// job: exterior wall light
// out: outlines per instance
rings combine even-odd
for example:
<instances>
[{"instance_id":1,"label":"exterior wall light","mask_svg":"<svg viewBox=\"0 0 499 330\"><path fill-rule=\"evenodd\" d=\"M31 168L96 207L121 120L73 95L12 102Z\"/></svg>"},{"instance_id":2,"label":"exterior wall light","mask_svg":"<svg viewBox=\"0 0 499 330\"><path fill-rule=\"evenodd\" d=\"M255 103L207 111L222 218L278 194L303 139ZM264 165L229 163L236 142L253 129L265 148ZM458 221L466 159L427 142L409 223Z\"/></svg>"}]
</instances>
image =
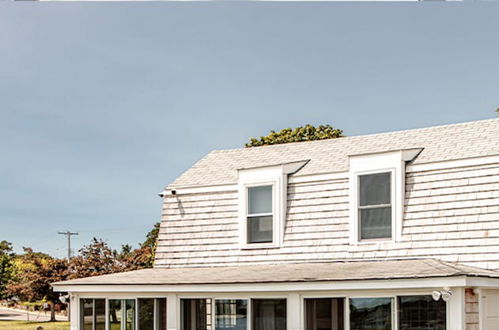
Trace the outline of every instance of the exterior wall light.
<instances>
[{"instance_id":1,"label":"exterior wall light","mask_svg":"<svg viewBox=\"0 0 499 330\"><path fill-rule=\"evenodd\" d=\"M432 292L432 298L436 301L440 300L440 297L443 301L447 302L450 301L450 300L452 296L452 291L448 288L444 288L444 289L439 291L437 290Z\"/></svg>"}]
</instances>

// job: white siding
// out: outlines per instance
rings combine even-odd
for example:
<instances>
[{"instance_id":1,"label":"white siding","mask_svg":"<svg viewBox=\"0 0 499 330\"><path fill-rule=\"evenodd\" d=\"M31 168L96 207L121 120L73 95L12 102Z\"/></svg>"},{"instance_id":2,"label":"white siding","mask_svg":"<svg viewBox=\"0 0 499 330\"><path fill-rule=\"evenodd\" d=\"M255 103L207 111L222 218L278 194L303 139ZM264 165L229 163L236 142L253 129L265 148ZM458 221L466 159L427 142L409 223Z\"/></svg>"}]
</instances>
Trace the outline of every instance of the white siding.
<instances>
[{"instance_id":1,"label":"white siding","mask_svg":"<svg viewBox=\"0 0 499 330\"><path fill-rule=\"evenodd\" d=\"M170 196L165 198L155 266L162 267L175 267L221 265L235 265L252 263L299 262L323 260L432 257L484 268L499 269L499 163L416 172L409 168L406 176L406 195L402 236L402 241L395 243L372 243L357 245L349 245L348 190L348 178L331 180L312 183L293 183L288 185L288 210L283 247L276 249L262 249L240 250L238 244L237 191Z\"/></svg>"}]
</instances>

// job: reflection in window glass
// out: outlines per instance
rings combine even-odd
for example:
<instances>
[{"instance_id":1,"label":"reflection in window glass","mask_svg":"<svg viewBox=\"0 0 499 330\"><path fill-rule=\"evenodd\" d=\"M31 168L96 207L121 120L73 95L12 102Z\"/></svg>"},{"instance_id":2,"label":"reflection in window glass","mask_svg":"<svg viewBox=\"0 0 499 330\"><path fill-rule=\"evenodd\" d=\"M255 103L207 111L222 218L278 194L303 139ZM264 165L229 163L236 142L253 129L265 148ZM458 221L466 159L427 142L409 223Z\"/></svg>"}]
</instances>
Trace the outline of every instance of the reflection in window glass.
<instances>
[{"instance_id":1,"label":"reflection in window glass","mask_svg":"<svg viewBox=\"0 0 499 330\"><path fill-rule=\"evenodd\" d=\"M105 306L106 304L105 299L96 299L94 300L95 308L95 329L93 330L105 330L106 312Z\"/></svg>"},{"instance_id":2,"label":"reflection in window glass","mask_svg":"<svg viewBox=\"0 0 499 330\"><path fill-rule=\"evenodd\" d=\"M252 326L253 330L286 330L286 299L252 299Z\"/></svg>"},{"instance_id":3,"label":"reflection in window glass","mask_svg":"<svg viewBox=\"0 0 499 330\"><path fill-rule=\"evenodd\" d=\"M167 330L166 316L167 310L166 311L167 306L167 302L166 298L157 298L156 301L156 312L157 318L156 316L157 322L157 330Z\"/></svg>"},{"instance_id":4,"label":"reflection in window glass","mask_svg":"<svg viewBox=\"0 0 499 330\"><path fill-rule=\"evenodd\" d=\"M318 299L305 299L305 312L306 330L344 330L344 298L320 298Z\"/></svg>"},{"instance_id":5,"label":"reflection in window glass","mask_svg":"<svg viewBox=\"0 0 499 330\"><path fill-rule=\"evenodd\" d=\"M406 330L446 330L446 303L442 300L436 301L430 296L403 296L398 297L399 319L399 328Z\"/></svg>"},{"instance_id":6,"label":"reflection in window glass","mask_svg":"<svg viewBox=\"0 0 499 330\"><path fill-rule=\"evenodd\" d=\"M109 330L121 330L122 312L122 302L121 300L117 300L111 299L113 300L109 300Z\"/></svg>"},{"instance_id":7,"label":"reflection in window glass","mask_svg":"<svg viewBox=\"0 0 499 330\"><path fill-rule=\"evenodd\" d=\"M93 330L93 299L82 299L80 300L80 304L81 312L80 310L81 324L81 329L86 330Z\"/></svg>"},{"instance_id":8,"label":"reflection in window glass","mask_svg":"<svg viewBox=\"0 0 499 330\"><path fill-rule=\"evenodd\" d=\"M390 238L392 233L392 211L390 206L388 207L377 208L361 209L360 212L360 239L366 239Z\"/></svg>"},{"instance_id":9,"label":"reflection in window glass","mask_svg":"<svg viewBox=\"0 0 499 330\"><path fill-rule=\"evenodd\" d=\"M105 299L80 299L80 328L83 330L105 330Z\"/></svg>"},{"instance_id":10,"label":"reflection in window glass","mask_svg":"<svg viewBox=\"0 0 499 330\"><path fill-rule=\"evenodd\" d=\"M359 185L360 189L359 196L359 200L360 206L368 206L384 204L391 204L390 198L391 194L390 193L391 189L390 185L391 181L391 172L386 173L381 173L365 175L361 175L359 178Z\"/></svg>"},{"instance_id":11,"label":"reflection in window glass","mask_svg":"<svg viewBox=\"0 0 499 330\"><path fill-rule=\"evenodd\" d=\"M247 222L247 227L248 243L257 243L272 242L273 216L257 216L255 217L248 217Z\"/></svg>"},{"instance_id":12,"label":"reflection in window glass","mask_svg":"<svg viewBox=\"0 0 499 330\"><path fill-rule=\"evenodd\" d=\"M181 322L181 330L212 330L211 317L211 299L181 299L181 313L182 317Z\"/></svg>"},{"instance_id":13,"label":"reflection in window glass","mask_svg":"<svg viewBox=\"0 0 499 330\"><path fill-rule=\"evenodd\" d=\"M217 330L247 330L247 300L216 300L215 309L215 315L216 319L215 328Z\"/></svg>"},{"instance_id":14,"label":"reflection in window glass","mask_svg":"<svg viewBox=\"0 0 499 330\"><path fill-rule=\"evenodd\" d=\"M138 311L138 330L143 330L154 329L154 298L149 298L147 299L138 299L138 303L137 307Z\"/></svg>"},{"instance_id":15,"label":"reflection in window glass","mask_svg":"<svg viewBox=\"0 0 499 330\"><path fill-rule=\"evenodd\" d=\"M359 203L358 207L359 227L359 235L360 239L370 239L391 238L392 234L392 219L391 196L391 172L381 173L362 175L359 176Z\"/></svg>"},{"instance_id":16,"label":"reflection in window glass","mask_svg":"<svg viewBox=\"0 0 499 330\"><path fill-rule=\"evenodd\" d=\"M135 328L135 300L125 300L125 304L126 308L125 313L125 330L134 330Z\"/></svg>"},{"instance_id":17,"label":"reflection in window glass","mask_svg":"<svg viewBox=\"0 0 499 330\"><path fill-rule=\"evenodd\" d=\"M272 213L272 186L259 186L257 187L252 187L248 188L248 213L253 214Z\"/></svg>"},{"instance_id":18,"label":"reflection in window glass","mask_svg":"<svg viewBox=\"0 0 499 330\"><path fill-rule=\"evenodd\" d=\"M392 298L352 298L349 305L350 309L350 330L392 330Z\"/></svg>"}]
</instances>

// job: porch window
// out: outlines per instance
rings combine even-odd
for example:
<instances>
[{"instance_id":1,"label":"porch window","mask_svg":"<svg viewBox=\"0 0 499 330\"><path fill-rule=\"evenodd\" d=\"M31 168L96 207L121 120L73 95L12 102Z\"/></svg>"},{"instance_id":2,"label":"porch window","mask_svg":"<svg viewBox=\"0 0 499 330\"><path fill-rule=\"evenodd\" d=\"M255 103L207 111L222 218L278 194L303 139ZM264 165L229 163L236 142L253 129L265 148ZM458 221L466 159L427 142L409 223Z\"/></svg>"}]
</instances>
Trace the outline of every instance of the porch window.
<instances>
[{"instance_id":1,"label":"porch window","mask_svg":"<svg viewBox=\"0 0 499 330\"><path fill-rule=\"evenodd\" d=\"M138 330L166 330L166 298L140 298L137 300L138 320Z\"/></svg>"},{"instance_id":2,"label":"porch window","mask_svg":"<svg viewBox=\"0 0 499 330\"><path fill-rule=\"evenodd\" d=\"M305 299L305 314L306 330L344 330L344 298L320 298L318 299Z\"/></svg>"},{"instance_id":3,"label":"porch window","mask_svg":"<svg viewBox=\"0 0 499 330\"><path fill-rule=\"evenodd\" d=\"M252 330L286 330L286 299L252 299Z\"/></svg>"},{"instance_id":4,"label":"porch window","mask_svg":"<svg viewBox=\"0 0 499 330\"><path fill-rule=\"evenodd\" d=\"M181 299L181 330L212 330L212 312L211 314L212 306L211 299Z\"/></svg>"},{"instance_id":5,"label":"porch window","mask_svg":"<svg viewBox=\"0 0 499 330\"><path fill-rule=\"evenodd\" d=\"M436 301L430 296L399 296L398 299L399 329L410 330L428 329L435 330L446 330L446 302L442 300Z\"/></svg>"},{"instance_id":6,"label":"porch window","mask_svg":"<svg viewBox=\"0 0 499 330\"><path fill-rule=\"evenodd\" d=\"M358 216L359 222L359 236L361 240L376 239L388 239L392 238L392 216L391 193L391 172L379 173L363 175L359 176Z\"/></svg>"},{"instance_id":7,"label":"porch window","mask_svg":"<svg viewBox=\"0 0 499 330\"><path fill-rule=\"evenodd\" d=\"M80 316L81 314L80 323L80 328L83 330L105 330L105 299L80 299Z\"/></svg>"},{"instance_id":8,"label":"porch window","mask_svg":"<svg viewBox=\"0 0 499 330\"><path fill-rule=\"evenodd\" d=\"M226 300L216 300L215 305L215 330L246 330L247 328L248 317L247 316L247 308L248 300L243 300L230 299Z\"/></svg>"},{"instance_id":9,"label":"porch window","mask_svg":"<svg viewBox=\"0 0 499 330\"><path fill-rule=\"evenodd\" d=\"M393 298L349 298L350 318L350 330L392 330L392 312Z\"/></svg>"},{"instance_id":10,"label":"porch window","mask_svg":"<svg viewBox=\"0 0 499 330\"><path fill-rule=\"evenodd\" d=\"M135 299L128 299L122 300L110 299L109 302L109 330L135 330Z\"/></svg>"},{"instance_id":11,"label":"porch window","mask_svg":"<svg viewBox=\"0 0 499 330\"><path fill-rule=\"evenodd\" d=\"M271 243L273 240L273 185L267 185L263 186L248 187L247 194L248 198L247 223L247 243Z\"/></svg>"}]
</instances>

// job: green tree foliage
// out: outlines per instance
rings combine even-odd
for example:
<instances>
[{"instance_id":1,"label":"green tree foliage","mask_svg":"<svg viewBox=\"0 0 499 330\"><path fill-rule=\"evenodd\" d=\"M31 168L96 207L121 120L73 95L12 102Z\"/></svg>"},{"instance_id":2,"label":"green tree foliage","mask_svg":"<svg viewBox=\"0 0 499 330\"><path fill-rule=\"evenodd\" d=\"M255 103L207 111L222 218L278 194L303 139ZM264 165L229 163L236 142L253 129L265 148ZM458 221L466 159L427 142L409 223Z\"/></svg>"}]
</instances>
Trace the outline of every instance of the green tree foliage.
<instances>
[{"instance_id":1,"label":"green tree foliage","mask_svg":"<svg viewBox=\"0 0 499 330\"><path fill-rule=\"evenodd\" d=\"M101 239L93 238L90 244L85 246L79 250L79 254L71 259L69 265L70 270L69 279L87 277L108 274L122 271L125 269L119 260L119 255L109 247L107 243Z\"/></svg>"},{"instance_id":2,"label":"green tree foliage","mask_svg":"<svg viewBox=\"0 0 499 330\"><path fill-rule=\"evenodd\" d=\"M307 124L307 125L295 128L296 129L286 128L278 132L272 131L266 136L261 136L259 139L255 138L250 138L250 142L245 144L245 147L254 147L267 145L282 144L286 143L308 141L338 138L343 136L343 131L340 129L336 129L329 125L320 125L317 127Z\"/></svg>"},{"instance_id":3,"label":"green tree foliage","mask_svg":"<svg viewBox=\"0 0 499 330\"><path fill-rule=\"evenodd\" d=\"M134 270L146 268L151 268L154 262L158 233L159 235L160 222L156 222L150 232L146 236L146 240L142 243L138 249L132 250L130 245L126 245L122 246L122 250L119 255L119 258L126 270Z\"/></svg>"},{"instance_id":4,"label":"green tree foliage","mask_svg":"<svg viewBox=\"0 0 499 330\"><path fill-rule=\"evenodd\" d=\"M8 282L6 290L9 297L18 297L21 301L28 302L35 302L44 301L49 303L51 307L51 321L55 321L55 314L54 305L58 302L59 294L52 290L51 283L67 279L68 273L68 267L67 260L53 258L45 254L34 252L29 248L24 248L24 254L20 255L15 261L15 276Z\"/></svg>"},{"instance_id":5,"label":"green tree foliage","mask_svg":"<svg viewBox=\"0 0 499 330\"><path fill-rule=\"evenodd\" d=\"M15 255L12 251L12 244L5 241L0 241L0 299L17 297L24 302L47 302L51 304L52 316L55 320L54 305L58 300L59 294L52 291L51 283L71 279L101 275L152 267L154 259L154 253L160 225L158 221L146 236L145 241L135 250L128 244L122 245L121 252L111 249L107 243L101 239L93 238L89 244L80 249L78 255L69 260L54 258L46 254L34 251L30 248L24 248L24 254Z\"/></svg>"},{"instance_id":6,"label":"green tree foliage","mask_svg":"<svg viewBox=\"0 0 499 330\"><path fill-rule=\"evenodd\" d=\"M14 274L14 262L15 254L13 253L12 244L4 240L0 242L0 299L4 299L7 298L7 294L6 290L7 284L13 278Z\"/></svg>"}]
</instances>

